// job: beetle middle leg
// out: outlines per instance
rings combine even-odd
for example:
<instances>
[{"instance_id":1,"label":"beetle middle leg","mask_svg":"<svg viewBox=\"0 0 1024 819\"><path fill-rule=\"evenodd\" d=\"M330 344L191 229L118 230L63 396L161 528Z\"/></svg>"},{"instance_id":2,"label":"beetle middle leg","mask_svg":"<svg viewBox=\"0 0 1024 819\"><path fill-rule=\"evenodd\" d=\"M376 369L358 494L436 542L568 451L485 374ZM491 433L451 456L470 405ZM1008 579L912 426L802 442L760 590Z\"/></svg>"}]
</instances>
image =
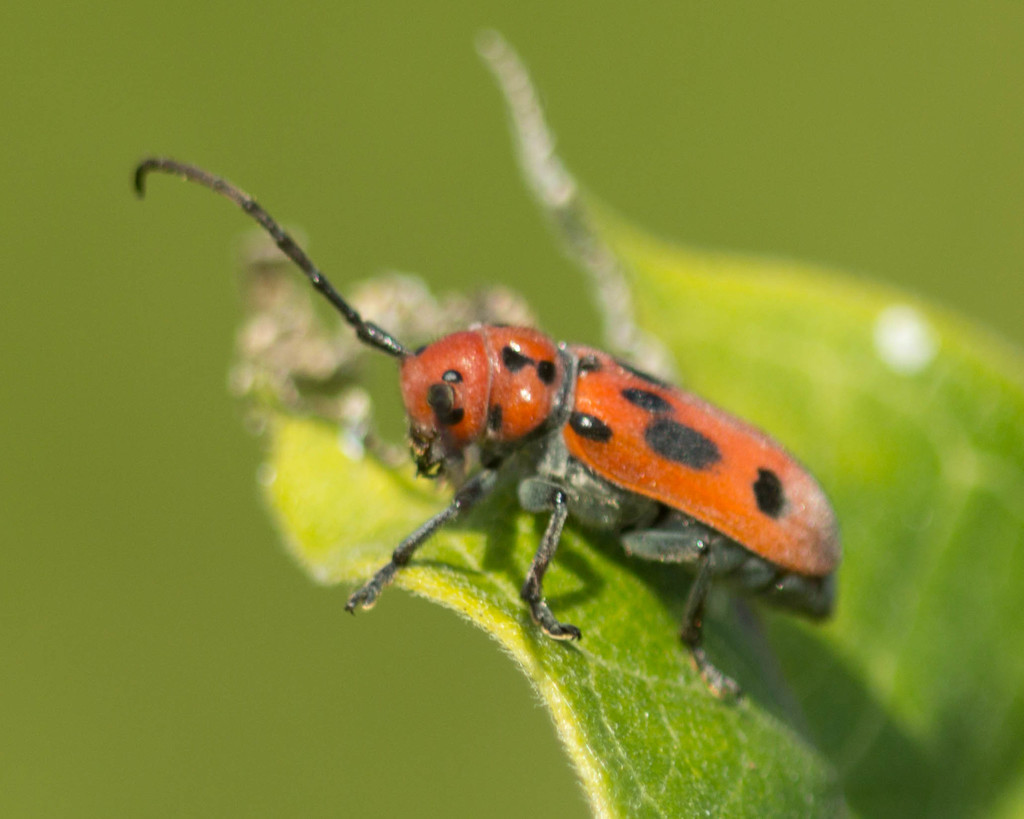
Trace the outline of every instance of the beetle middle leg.
<instances>
[{"instance_id":1,"label":"beetle middle leg","mask_svg":"<svg viewBox=\"0 0 1024 819\"><path fill-rule=\"evenodd\" d=\"M527 574L520 596L530 607L532 618L551 638L562 640L580 640L581 632L576 626L559 622L554 616L543 597L542 583L544 575L556 551L569 512L567 495L559 486L538 479L528 479L520 485L520 500L525 509L532 512L551 510L552 514Z\"/></svg>"}]
</instances>

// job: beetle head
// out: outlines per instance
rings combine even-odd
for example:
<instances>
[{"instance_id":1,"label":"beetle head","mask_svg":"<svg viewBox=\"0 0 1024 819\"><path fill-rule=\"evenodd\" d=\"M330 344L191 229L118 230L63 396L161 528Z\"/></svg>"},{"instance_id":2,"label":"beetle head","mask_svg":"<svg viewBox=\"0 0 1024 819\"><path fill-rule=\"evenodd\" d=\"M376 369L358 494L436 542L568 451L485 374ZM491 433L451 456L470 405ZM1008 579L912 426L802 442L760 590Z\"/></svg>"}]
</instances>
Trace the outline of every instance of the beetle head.
<instances>
[{"instance_id":1,"label":"beetle head","mask_svg":"<svg viewBox=\"0 0 1024 819\"><path fill-rule=\"evenodd\" d=\"M463 451L481 437L485 429L491 378L489 360L483 337L476 331L463 331L446 336L402 359L400 376L402 397L409 420L410 446L420 474L437 475L444 471L445 462L460 457Z\"/></svg>"}]
</instances>

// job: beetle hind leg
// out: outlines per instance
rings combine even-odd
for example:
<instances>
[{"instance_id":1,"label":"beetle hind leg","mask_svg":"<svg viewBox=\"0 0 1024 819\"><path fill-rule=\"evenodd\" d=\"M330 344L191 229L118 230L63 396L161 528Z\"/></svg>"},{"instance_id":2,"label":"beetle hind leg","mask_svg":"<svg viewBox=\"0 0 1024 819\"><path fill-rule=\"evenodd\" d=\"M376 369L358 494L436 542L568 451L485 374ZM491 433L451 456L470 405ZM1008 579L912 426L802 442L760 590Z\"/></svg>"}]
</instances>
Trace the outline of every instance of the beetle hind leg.
<instances>
[{"instance_id":1,"label":"beetle hind leg","mask_svg":"<svg viewBox=\"0 0 1024 819\"><path fill-rule=\"evenodd\" d=\"M697 572L688 596L680 637L689 650L692 659L706 686L718 699L733 700L739 697L742 693L738 684L719 669L711 662L702 646L702 635L704 608L711 581L712 567L709 551L705 550L698 559Z\"/></svg>"}]
</instances>

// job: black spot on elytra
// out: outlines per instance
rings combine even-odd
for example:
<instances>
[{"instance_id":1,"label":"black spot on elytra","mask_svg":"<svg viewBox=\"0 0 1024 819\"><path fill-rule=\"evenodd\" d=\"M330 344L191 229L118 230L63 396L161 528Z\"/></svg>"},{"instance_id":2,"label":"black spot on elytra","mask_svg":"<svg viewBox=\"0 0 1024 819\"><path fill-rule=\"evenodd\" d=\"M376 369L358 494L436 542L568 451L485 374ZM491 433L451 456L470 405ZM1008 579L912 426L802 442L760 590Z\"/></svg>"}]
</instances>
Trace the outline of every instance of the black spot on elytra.
<instances>
[{"instance_id":1,"label":"black spot on elytra","mask_svg":"<svg viewBox=\"0 0 1024 819\"><path fill-rule=\"evenodd\" d=\"M414 350L413 355L418 356L426 349L428 345L420 345Z\"/></svg>"},{"instance_id":2,"label":"black spot on elytra","mask_svg":"<svg viewBox=\"0 0 1024 819\"><path fill-rule=\"evenodd\" d=\"M758 479L753 483L753 490L759 510L766 515L773 518L779 518L786 505L786 500L781 481L774 471L764 468L758 468Z\"/></svg>"},{"instance_id":3,"label":"black spot on elytra","mask_svg":"<svg viewBox=\"0 0 1024 819\"><path fill-rule=\"evenodd\" d=\"M505 346L502 350L502 361L504 365L510 372L515 373L527 366L534 363L533 359L524 355L510 346Z\"/></svg>"},{"instance_id":4,"label":"black spot on elytra","mask_svg":"<svg viewBox=\"0 0 1024 819\"><path fill-rule=\"evenodd\" d=\"M594 354L587 354L580 358L578 362L578 369L579 373L596 372L601 370L601 364L599 359Z\"/></svg>"},{"instance_id":5,"label":"black spot on elytra","mask_svg":"<svg viewBox=\"0 0 1024 819\"><path fill-rule=\"evenodd\" d=\"M500 404L496 404L491 406L488 412L487 423L488 428L493 432L499 432L502 426L503 416L502 406Z\"/></svg>"},{"instance_id":6,"label":"black spot on elytra","mask_svg":"<svg viewBox=\"0 0 1024 819\"><path fill-rule=\"evenodd\" d=\"M556 374L556 369L555 365L552 361L542 360L537 363L536 367L538 377L543 384L550 384L554 381Z\"/></svg>"},{"instance_id":7,"label":"black spot on elytra","mask_svg":"<svg viewBox=\"0 0 1024 819\"><path fill-rule=\"evenodd\" d=\"M644 436L647 444L657 455L697 470L704 470L721 460L721 454L716 444L697 430L680 423L669 418L659 417L646 428Z\"/></svg>"},{"instance_id":8,"label":"black spot on elytra","mask_svg":"<svg viewBox=\"0 0 1024 819\"><path fill-rule=\"evenodd\" d=\"M573 412L570 416L569 423L571 427L580 437L597 442L606 442L612 438L612 429L595 416L580 412Z\"/></svg>"},{"instance_id":9,"label":"black spot on elytra","mask_svg":"<svg viewBox=\"0 0 1024 819\"><path fill-rule=\"evenodd\" d=\"M661 396L653 392L641 389L633 388L622 389L621 395L632 404L650 413L665 412L671 409L671 404Z\"/></svg>"},{"instance_id":10,"label":"black spot on elytra","mask_svg":"<svg viewBox=\"0 0 1024 819\"><path fill-rule=\"evenodd\" d=\"M449 383L459 383L463 381L463 376L459 371L451 369L444 372L442 376L442 380Z\"/></svg>"},{"instance_id":11,"label":"black spot on elytra","mask_svg":"<svg viewBox=\"0 0 1024 819\"><path fill-rule=\"evenodd\" d=\"M658 378L634 367L628 363L620 359L616 359L616 363L636 377L656 386L665 387L670 386Z\"/></svg>"}]
</instances>

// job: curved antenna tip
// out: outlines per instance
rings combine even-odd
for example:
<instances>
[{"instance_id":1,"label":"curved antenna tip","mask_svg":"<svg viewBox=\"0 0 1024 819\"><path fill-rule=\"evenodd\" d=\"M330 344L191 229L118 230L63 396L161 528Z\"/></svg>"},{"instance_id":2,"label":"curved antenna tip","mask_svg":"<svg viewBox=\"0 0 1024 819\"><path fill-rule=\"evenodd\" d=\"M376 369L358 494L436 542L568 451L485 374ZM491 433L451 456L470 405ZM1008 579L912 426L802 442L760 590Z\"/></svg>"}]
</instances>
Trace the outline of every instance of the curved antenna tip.
<instances>
[{"instance_id":1,"label":"curved antenna tip","mask_svg":"<svg viewBox=\"0 0 1024 819\"><path fill-rule=\"evenodd\" d=\"M150 157L139 162L135 168L133 178L133 187L138 198L144 198L145 194L145 179L148 172L152 166L153 161Z\"/></svg>"}]
</instances>

